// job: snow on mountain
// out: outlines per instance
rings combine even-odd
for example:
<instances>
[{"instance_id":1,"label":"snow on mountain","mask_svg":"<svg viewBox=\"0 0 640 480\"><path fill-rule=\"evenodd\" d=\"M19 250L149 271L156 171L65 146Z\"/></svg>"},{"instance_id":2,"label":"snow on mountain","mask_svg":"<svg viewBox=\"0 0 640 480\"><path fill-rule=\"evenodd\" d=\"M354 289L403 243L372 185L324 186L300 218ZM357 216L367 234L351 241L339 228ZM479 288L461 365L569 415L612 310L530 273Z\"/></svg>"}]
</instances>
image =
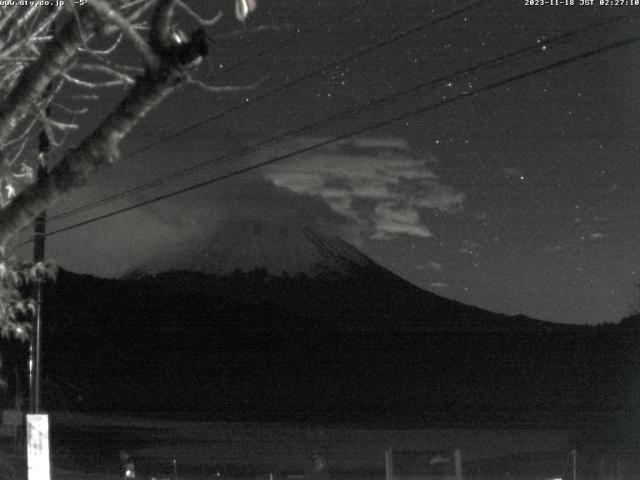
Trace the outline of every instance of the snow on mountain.
<instances>
[{"instance_id":1,"label":"snow on mountain","mask_svg":"<svg viewBox=\"0 0 640 480\"><path fill-rule=\"evenodd\" d=\"M336 273L349 274L360 268L376 265L375 263L351 245L336 236L326 235L308 227L294 227L284 224L271 224L246 220L228 222L210 234L174 244L149 258L127 276L133 278L173 271L187 271L221 275L231 273L236 270L247 272L257 269L264 269L270 274L276 276L305 274L312 278L324 273Z\"/></svg>"},{"instance_id":2,"label":"snow on mountain","mask_svg":"<svg viewBox=\"0 0 640 480\"><path fill-rule=\"evenodd\" d=\"M256 283L250 274L240 281L216 283L215 291L244 305L264 302L288 312L297 312L308 320L302 321L296 317L296 325L319 322L328 328L366 330L396 328L411 330L436 329L527 329L544 327L545 322L522 317L512 317L493 313L443 297L422 289L379 265L345 241L336 236L318 232L317 228L296 225L290 222L269 222L257 218L238 217L220 222L214 231L164 248L125 275L126 280L146 279L155 281L156 288L163 288L164 274L172 272L200 273L220 278L237 272L248 274L263 269L272 280L288 277L289 281ZM187 281L181 289L201 288L205 283L190 276L180 276ZM300 274L314 281L310 283L297 281Z\"/></svg>"}]
</instances>

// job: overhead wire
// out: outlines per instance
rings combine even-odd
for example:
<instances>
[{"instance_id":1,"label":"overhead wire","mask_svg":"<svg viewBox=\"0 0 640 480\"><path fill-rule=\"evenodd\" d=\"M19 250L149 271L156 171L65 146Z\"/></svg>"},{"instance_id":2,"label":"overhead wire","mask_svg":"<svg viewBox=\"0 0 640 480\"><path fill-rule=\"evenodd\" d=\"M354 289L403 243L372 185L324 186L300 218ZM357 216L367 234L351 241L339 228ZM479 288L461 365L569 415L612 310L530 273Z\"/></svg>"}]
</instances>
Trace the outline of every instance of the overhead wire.
<instances>
[{"instance_id":1,"label":"overhead wire","mask_svg":"<svg viewBox=\"0 0 640 480\"><path fill-rule=\"evenodd\" d=\"M180 170L159 178L75 208L54 215L51 219L62 219L86 211L91 210L165 184L169 181L188 175L200 170L225 161L260 151L266 147L283 141L315 129L326 126L377 107L427 88L431 88L447 82L452 82L457 78L500 66L508 61L545 46L565 41L573 37L593 31L630 16L622 14L557 36L546 41L542 45L537 43L517 50L479 63L471 67L465 68L384 96L360 106L325 117L308 124L268 138L258 143L236 151L231 152Z\"/></svg>"},{"instance_id":2,"label":"overhead wire","mask_svg":"<svg viewBox=\"0 0 640 480\"><path fill-rule=\"evenodd\" d=\"M197 121L157 140L128 153L124 158L132 157L206 124L254 104L292 87L318 75L322 75L325 71L364 56L378 49L397 42L429 27L447 20L462 13L467 12L490 0L470 0L460 7L454 8L443 14L438 16L426 23L417 24L390 36L374 42L358 49L311 71L302 74L252 98L247 98L246 101Z\"/></svg>"},{"instance_id":3,"label":"overhead wire","mask_svg":"<svg viewBox=\"0 0 640 480\"><path fill-rule=\"evenodd\" d=\"M48 232L46 236L52 236L112 217L120 214L219 182L266 166L271 165L337 142L378 129L405 119L413 117L459 101L524 79L537 74L550 71L557 68L619 48L640 42L640 35L621 40L619 40L597 48L568 57L543 66L528 70L488 84L471 91L465 91L451 97L409 111L351 131L304 147L212 178L125 207ZM27 241L22 244L31 242Z\"/></svg>"},{"instance_id":4,"label":"overhead wire","mask_svg":"<svg viewBox=\"0 0 640 480\"><path fill-rule=\"evenodd\" d=\"M216 118L209 117L203 121L197 122L197 125L192 124L177 130L171 134L160 139L156 143L146 145L137 150L130 152L123 156L124 159L130 158L157 145L178 137L183 134L208 122L220 118L216 116ZM278 48L291 42L300 34L306 34L314 29L308 28L305 31L299 32L269 46L259 51L255 56L259 58ZM366 5L367 1L361 1L345 14L341 14L339 18L348 18ZM225 74L245 64L245 62L236 62L226 69L222 70L219 74ZM49 218L49 220L54 220L66 217L75 212L63 212ZM270 91L265 93L263 99L271 95L277 93L276 91ZM251 102L246 102L237 107L243 108L251 104ZM235 110L231 109L220 113L222 116ZM326 69L331 67L325 66L321 69ZM319 71L316 68L313 73ZM296 80L291 81L296 83Z\"/></svg>"}]
</instances>

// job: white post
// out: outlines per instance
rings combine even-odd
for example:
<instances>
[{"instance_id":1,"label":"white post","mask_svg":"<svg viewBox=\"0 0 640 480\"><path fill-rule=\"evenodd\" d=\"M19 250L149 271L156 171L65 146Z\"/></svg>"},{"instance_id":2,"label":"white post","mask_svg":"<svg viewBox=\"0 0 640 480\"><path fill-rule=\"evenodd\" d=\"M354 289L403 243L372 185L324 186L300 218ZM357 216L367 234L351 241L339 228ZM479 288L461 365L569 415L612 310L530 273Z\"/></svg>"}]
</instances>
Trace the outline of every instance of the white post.
<instances>
[{"instance_id":1,"label":"white post","mask_svg":"<svg viewBox=\"0 0 640 480\"><path fill-rule=\"evenodd\" d=\"M385 452L386 470L386 480L393 480L394 475L393 468L393 454L392 447L389 447L387 451Z\"/></svg>"},{"instance_id":2,"label":"white post","mask_svg":"<svg viewBox=\"0 0 640 480\"><path fill-rule=\"evenodd\" d=\"M462 480L462 468L461 451L457 449L454 452L455 475L455 479L458 480Z\"/></svg>"},{"instance_id":3,"label":"white post","mask_svg":"<svg viewBox=\"0 0 640 480\"><path fill-rule=\"evenodd\" d=\"M48 414L28 414L26 417L28 480L50 480L49 432Z\"/></svg>"}]
</instances>

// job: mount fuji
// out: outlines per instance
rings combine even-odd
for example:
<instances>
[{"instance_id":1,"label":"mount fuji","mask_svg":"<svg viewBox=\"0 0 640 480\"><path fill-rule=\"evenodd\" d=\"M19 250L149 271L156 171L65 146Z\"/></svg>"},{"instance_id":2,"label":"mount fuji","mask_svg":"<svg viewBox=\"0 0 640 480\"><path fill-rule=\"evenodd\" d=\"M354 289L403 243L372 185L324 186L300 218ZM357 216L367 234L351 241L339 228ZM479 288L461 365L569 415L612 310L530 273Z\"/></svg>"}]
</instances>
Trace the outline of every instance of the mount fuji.
<instances>
[{"instance_id":1,"label":"mount fuji","mask_svg":"<svg viewBox=\"0 0 640 480\"><path fill-rule=\"evenodd\" d=\"M237 270L244 272L260 269L273 276L291 276L304 275L313 278L326 274L352 274L361 269L374 266L374 262L349 244L335 236L322 235L310 227L291 228L291 226L245 221L243 222L227 222L223 231L187 241L178 243L146 260L143 265L126 276L133 278L173 271L187 271L218 275L230 274Z\"/></svg>"},{"instance_id":2,"label":"mount fuji","mask_svg":"<svg viewBox=\"0 0 640 480\"><path fill-rule=\"evenodd\" d=\"M242 304L280 309L297 314L297 318L283 326L280 322L261 324L266 329L284 327L299 330L310 328L328 330L449 330L486 329L490 330L543 329L550 324L522 316L513 317L495 314L445 298L423 290L382 267L338 236L320 233L317 229L244 220L227 222L219 232L176 244L150 257L123 277L148 284L170 282L192 291L208 290L236 300Z\"/></svg>"},{"instance_id":3,"label":"mount fuji","mask_svg":"<svg viewBox=\"0 0 640 480\"><path fill-rule=\"evenodd\" d=\"M509 422L558 423L617 412L638 396L627 376L640 361L637 323L596 327L560 325L519 316L501 315L451 300L421 289L384 268L341 239L312 229L260 222L232 221L212 234L168 247L143 262L122 279L104 279L63 270L47 291L43 342L45 379L63 379L83 390L73 407L100 411L189 412L217 418L338 421L405 421L448 424Z\"/></svg>"}]
</instances>

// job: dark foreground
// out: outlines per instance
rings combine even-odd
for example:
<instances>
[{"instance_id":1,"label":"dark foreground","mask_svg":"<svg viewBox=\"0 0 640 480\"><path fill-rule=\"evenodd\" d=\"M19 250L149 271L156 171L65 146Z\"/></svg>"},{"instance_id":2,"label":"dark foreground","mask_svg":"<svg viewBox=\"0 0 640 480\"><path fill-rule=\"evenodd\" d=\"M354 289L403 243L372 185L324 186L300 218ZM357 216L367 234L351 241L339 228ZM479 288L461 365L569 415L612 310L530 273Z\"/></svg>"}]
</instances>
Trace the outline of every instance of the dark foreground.
<instances>
[{"instance_id":1,"label":"dark foreground","mask_svg":"<svg viewBox=\"0 0 640 480\"><path fill-rule=\"evenodd\" d=\"M334 479L357 480L385 478L385 451L392 446L396 480L438 479L433 474L452 470L452 463L434 463L435 457L451 458L455 448L462 452L464 478L482 480L513 480L573 479L573 452L577 447L575 478L593 480L627 480L640 478L640 454L630 444L627 449L605 449L578 432L568 430L479 428L407 428L387 429L309 424L212 422L167 420L156 416L142 417L69 413L53 413L51 417L51 446L54 480L74 480L79 479L112 480L119 478L118 457L119 450L127 450L134 458L139 479L252 480ZM0 451L0 478L26 478L23 454L5 444ZM318 459L322 459L325 468L317 472Z\"/></svg>"},{"instance_id":2,"label":"dark foreground","mask_svg":"<svg viewBox=\"0 0 640 480\"><path fill-rule=\"evenodd\" d=\"M475 429L417 428L387 429L309 424L211 422L166 420L155 417L126 417L115 415L86 415L65 413L52 415L52 432L54 463L66 471L117 475L117 456L120 449L128 450L135 458L139 476L145 479L152 478L216 479L220 478L241 479L294 478L298 475L314 476L314 462L321 457L326 466L322 473L325 478L364 479L383 479L385 475L385 450L393 447L395 473L400 478L424 478L435 471L431 461L438 455L450 457L455 449L462 451L464 479L520 479L571 478L573 465L572 450L578 447L577 470L581 479L631 479L640 477L640 457L634 449L616 452L592 446L584 435L568 430L534 429Z\"/></svg>"}]
</instances>

